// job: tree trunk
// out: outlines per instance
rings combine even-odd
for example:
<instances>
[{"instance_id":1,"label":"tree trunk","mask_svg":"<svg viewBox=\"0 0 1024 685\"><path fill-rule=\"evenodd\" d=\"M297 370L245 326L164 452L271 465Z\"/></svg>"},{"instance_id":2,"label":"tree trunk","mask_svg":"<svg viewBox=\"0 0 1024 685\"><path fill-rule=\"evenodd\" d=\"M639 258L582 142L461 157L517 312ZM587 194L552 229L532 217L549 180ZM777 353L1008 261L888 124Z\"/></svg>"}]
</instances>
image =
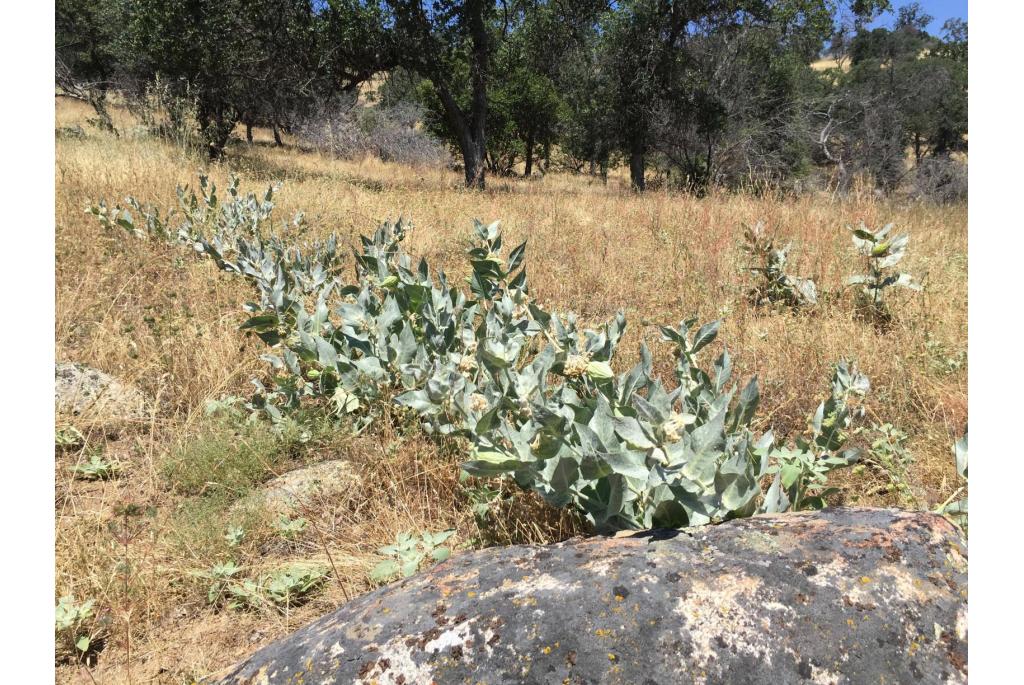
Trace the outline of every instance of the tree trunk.
<instances>
[{"instance_id":1,"label":"tree trunk","mask_svg":"<svg viewBox=\"0 0 1024 685\"><path fill-rule=\"evenodd\" d=\"M629 160L631 188L637 192L643 192L645 189L645 152L643 144L635 144L631 147Z\"/></svg>"},{"instance_id":2,"label":"tree trunk","mask_svg":"<svg viewBox=\"0 0 1024 685\"><path fill-rule=\"evenodd\" d=\"M550 161L551 145L550 140L545 140L543 147L543 162L542 173L545 174L549 171Z\"/></svg>"},{"instance_id":3,"label":"tree trunk","mask_svg":"<svg viewBox=\"0 0 1024 685\"><path fill-rule=\"evenodd\" d=\"M237 114L233 110L229 111L221 109L208 109L200 106L199 117L201 124L203 138L207 145L209 158L214 161L222 157L232 131L238 119Z\"/></svg>"},{"instance_id":4,"label":"tree trunk","mask_svg":"<svg viewBox=\"0 0 1024 685\"><path fill-rule=\"evenodd\" d=\"M455 100L443 71L431 67L423 74L434 83L435 91L441 103L450 130L455 134L463 159L466 187L483 190L485 186L486 166L486 119L488 107L487 96L487 67L489 52L488 29L483 15L488 4L480 0L466 1L464 11L468 14L471 42L470 71L471 99L469 111L464 111Z\"/></svg>"},{"instance_id":5,"label":"tree trunk","mask_svg":"<svg viewBox=\"0 0 1024 685\"><path fill-rule=\"evenodd\" d=\"M106 90L101 90L95 91L89 90L87 99L92 106L98 117L98 125L100 129L114 134L116 138L120 136L114 124L107 108L107 95Z\"/></svg>"},{"instance_id":6,"label":"tree trunk","mask_svg":"<svg viewBox=\"0 0 1024 685\"><path fill-rule=\"evenodd\" d=\"M597 163L596 159L592 156L589 161L589 166L588 175L592 176L596 176Z\"/></svg>"},{"instance_id":7,"label":"tree trunk","mask_svg":"<svg viewBox=\"0 0 1024 685\"><path fill-rule=\"evenodd\" d=\"M474 161L475 172L471 175L468 163L466 170L467 187L474 187L481 190L485 189L485 173L482 161L486 151L486 119L488 107L487 93L489 50L488 29L484 17L485 9L490 4L480 0L468 3L470 33L472 39L470 73L472 93L469 130L474 150L471 156Z\"/></svg>"},{"instance_id":8,"label":"tree trunk","mask_svg":"<svg viewBox=\"0 0 1024 685\"><path fill-rule=\"evenodd\" d=\"M525 152L525 167L524 176L528 178L532 175L533 164L534 146L533 135L531 131L527 136L525 144L526 149Z\"/></svg>"},{"instance_id":9,"label":"tree trunk","mask_svg":"<svg viewBox=\"0 0 1024 685\"><path fill-rule=\"evenodd\" d=\"M272 126L273 134L275 145L279 147L283 145L281 137L280 130L278 124L274 123Z\"/></svg>"},{"instance_id":10,"label":"tree trunk","mask_svg":"<svg viewBox=\"0 0 1024 685\"><path fill-rule=\"evenodd\" d=\"M435 90L442 105L447 122L456 136L463 161L466 187L484 189L487 160L487 153L482 127L472 126L466 115L456 102L445 82L439 78L435 83Z\"/></svg>"},{"instance_id":11,"label":"tree trunk","mask_svg":"<svg viewBox=\"0 0 1024 685\"><path fill-rule=\"evenodd\" d=\"M485 189L486 156L486 152L483 146L475 143L475 141L468 141L468 144L460 146L463 157L465 174L465 183L467 188L475 188L481 190Z\"/></svg>"},{"instance_id":12,"label":"tree trunk","mask_svg":"<svg viewBox=\"0 0 1024 685\"><path fill-rule=\"evenodd\" d=\"M253 144L253 125L250 121L245 123L246 129L246 139L249 144Z\"/></svg>"}]
</instances>

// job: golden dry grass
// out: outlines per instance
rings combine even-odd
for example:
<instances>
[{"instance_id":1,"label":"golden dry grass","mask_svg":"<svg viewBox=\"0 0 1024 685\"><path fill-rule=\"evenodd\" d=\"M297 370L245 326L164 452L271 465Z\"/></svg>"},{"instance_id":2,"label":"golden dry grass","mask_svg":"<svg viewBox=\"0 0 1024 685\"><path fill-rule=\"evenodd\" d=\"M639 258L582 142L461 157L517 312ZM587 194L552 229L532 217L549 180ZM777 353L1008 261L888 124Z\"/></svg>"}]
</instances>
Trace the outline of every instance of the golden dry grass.
<instances>
[{"instance_id":1,"label":"golden dry grass","mask_svg":"<svg viewBox=\"0 0 1024 685\"><path fill-rule=\"evenodd\" d=\"M841 62L833 57L826 57L816 60L810 64L811 68L817 71L823 71L828 69L841 68L846 71L849 67L849 64L845 60Z\"/></svg>"},{"instance_id":2,"label":"golden dry grass","mask_svg":"<svg viewBox=\"0 0 1024 685\"><path fill-rule=\"evenodd\" d=\"M257 131L257 145L235 145L226 162L208 169L219 186L233 169L243 177L243 189L261 191L271 180L285 182L278 198L282 217L304 210L311 235L335 231L353 242L384 219L405 216L415 224L406 248L456 276L467 273L462 254L472 218L502 219L510 243L528 238L527 265L532 291L549 308L572 309L596 323L624 309L630 323L622 366L632 363L640 339L652 346L661 372L669 374L671 361L657 342L656 324L725 316L720 338L733 353L737 379L757 373L762 389L761 424L782 436L796 434L825 393L832 363L843 357L855 358L873 382L868 404L870 419L893 424L911 436L908 446L915 457L909 484L920 506L935 506L955 489L950 447L967 422L967 364L950 364L967 346L967 208L881 202L869 193L840 199L825 195L788 199L725 194L699 198L659 191L636 197L614 176L607 186L584 177L553 174L527 181L492 179L486 192L466 192L455 172L407 168L374 160L340 161L291 147L271 148L269 131ZM258 521L238 554L241 564L267 569L295 557L333 563L335 576L323 594L287 615L267 612L218 612L206 607L206 587L190 574L228 557L221 536L231 515L216 499L184 495L168 481L166 463L210 429L203 404L226 393L246 393L248 379L263 372L260 343L238 333L247 293L244 285L176 249L105 233L82 209L100 197L114 202L128 193L168 208L174 201L176 184L194 183L201 162L149 137L103 135L84 123L90 110L75 101L58 101L57 126L82 124L87 137L58 139L56 166L56 346L58 360L80 361L135 383L159 402L152 420L113 431L76 418L89 440L127 464L122 478L96 484L73 479L68 470L85 450L57 453L57 593L95 598L111 621L105 646L90 673L71 663L60 666L57 677L63 682L182 682L208 674L372 585L366 574L377 560L374 551L400 531L456 528L459 545L479 535L457 477L458 456L411 431L379 428L357 438L327 434L289 452L270 473L291 465L340 456L351 460L363 479L363 487L307 512L311 531L295 543L282 544ZM886 335L856 319L842 280L860 269L845 226L862 220L873 226L891 221L912 237L904 268L925 283L924 293L897 295L898 322ZM756 311L747 302L740 224L759 220L782 238L796 240L793 272L813 277L829 296L813 315ZM516 493L498 512L499 541L548 541L580 530L571 519ZM842 501L892 506L897 494L880 491L881 476L838 475ZM125 581L123 544L107 528L125 501L155 507L155 515L136 518L128 551L131 569Z\"/></svg>"}]
</instances>

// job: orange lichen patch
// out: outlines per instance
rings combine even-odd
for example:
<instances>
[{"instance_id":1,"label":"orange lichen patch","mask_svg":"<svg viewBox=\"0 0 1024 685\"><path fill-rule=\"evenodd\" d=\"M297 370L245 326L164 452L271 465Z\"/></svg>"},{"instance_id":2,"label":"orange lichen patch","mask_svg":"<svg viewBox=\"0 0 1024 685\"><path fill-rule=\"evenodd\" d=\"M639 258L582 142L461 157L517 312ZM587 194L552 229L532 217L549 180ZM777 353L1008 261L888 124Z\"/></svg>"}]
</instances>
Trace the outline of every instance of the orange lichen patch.
<instances>
[{"instance_id":1,"label":"orange lichen patch","mask_svg":"<svg viewBox=\"0 0 1024 685\"><path fill-rule=\"evenodd\" d=\"M933 545L942 543L951 536L955 539L961 538L960 531L949 521L940 515L927 512L923 512L918 514L898 516L890 528L891 534L896 537L905 539L915 531L925 527L930 533L930 541Z\"/></svg>"},{"instance_id":2,"label":"orange lichen patch","mask_svg":"<svg viewBox=\"0 0 1024 685\"><path fill-rule=\"evenodd\" d=\"M473 586L478 584L479 576L479 570L472 569L463 573L447 573L442 576L438 573L427 574L426 578L430 581L426 588L435 589L444 597L463 591L469 586Z\"/></svg>"},{"instance_id":3,"label":"orange lichen patch","mask_svg":"<svg viewBox=\"0 0 1024 685\"><path fill-rule=\"evenodd\" d=\"M896 543L897 537L888 531L875 531L866 539L849 543L851 547L862 549L870 549L874 548L882 550L886 558L891 561L898 561L901 557L901 553Z\"/></svg>"},{"instance_id":4,"label":"orange lichen patch","mask_svg":"<svg viewBox=\"0 0 1024 685\"><path fill-rule=\"evenodd\" d=\"M537 598L532 596L528 596L526 597L516 597L511 600L513 606L520 607L533 607L538 605Z\"/></svg>"}]
</instances>

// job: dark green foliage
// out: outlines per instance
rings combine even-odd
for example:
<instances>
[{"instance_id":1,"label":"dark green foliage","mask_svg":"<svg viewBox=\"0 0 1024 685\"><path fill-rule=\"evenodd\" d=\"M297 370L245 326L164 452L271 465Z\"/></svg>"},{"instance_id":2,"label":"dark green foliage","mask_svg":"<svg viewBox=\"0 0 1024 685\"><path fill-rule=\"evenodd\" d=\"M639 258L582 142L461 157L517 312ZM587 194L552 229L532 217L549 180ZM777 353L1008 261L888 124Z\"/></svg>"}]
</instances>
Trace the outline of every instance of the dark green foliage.
<instances>
[{"instance_id":1,"label":"dark green foliage","mask_svg":"<svg viewBox=\"0 0 1024 685\"><path fill-rule=\"evenodd\" d=\"M941 39L930 35L923 29L931 20L915 2L901 8L894 28L857 29L838 54L850 61L848 73L837 70L830 74L830 89L824 96L821 136L822 153L837 167L839 184L847 184L855 172L869 172L880 189L888 192L899 188L908 175L907 150L911 150L916 175L938 200L949 199L948 179L935 179L937 168L930 160L948 161L951 153L967 151L967 85L966 24L961 21L946 22Z\"/></svg>"},{"instance_id":2,"label":"dark green foliage","mask_svg":"<svg viewBox=\"0 0 1024 685\"><path fill-rule=\"evenodd\" d=\"M57 7L57 82L69 93L85 92L86 85L101 95L115 84L132 98L139 98L158 76L174 96L195 99L195 124L212 158L221 155L236 122L288 125L288 118L308 107L313 97L329 91L333 74L327 61L326 33L323 19L307 1L233 0L179 2L167 0L133 3L116 0L95 0L86 3L62 2Z\"/></svg>"},{"instance_id":3,"label":"dark green foliage","mask_svg":"<svg viewBox=\"0 0 1024 685\"><path fill-rule=\"evenodd\" d=\"M810 147L799 126L798 108L792 107L808 80L809 66L831 30L830 5L824 2L730 2L706 4L672 3L637 0L619 4L602 15L595 39L568 65L575 75L584 64L589 76L569 83L570 112L579 117L572 130L576 149L590 148L603 157L602 140L628 157L633 187L641 191L646 185L645 171L653 164L659 173L675 177L675 184L701 191L714 182L735 185L753 173L774 180L803 167ZM590 101L596 93L600 97L596 112Z\"/></svg>"},{"instance_id":4,"label":"dark green foliage","mask_svg":"<svg viewBox=\"0 0 1024 685\"><path fill-rule=\"evenodd\" d=\"M115 49L120 15L118 5L108 0L59 0L55 5L55 80L62 93L88 102L97 113L96 122L101 129L116 132L107 107L107 93L114 86L119 64Z\"/></svg>"},{"instance_id":5,"label":"dark green foliage","mask_svg":"<svg viewBox=\"0 0 1024 685\"><path fill-rule=\"evenodd\" d=\"M937 38L924 30L930 20L915 2L901 7L892 28L866 28L892 6L883 0L726 0L710 3L664 0L541 2L358 0L151 1L88 0L57 3L57 81L63 92L93 104L99 126L113 131L105 94L115 85L137 99L158 81L169 102L183 101L190 106L168 116L189 121L212 158L221 155L236 124L273 126L275 136L378 75L387 75L380 101L385 109L414 104L424 108L424 125L460 155L467 186L483 188L486 174L545 173L554 152L571 170L605 174L615 160L628 162L633 188L643 191L649 179L701 194L711 187L798 190L818 166L828 172L839 189L846 189L857 174L868 173L883 192L914 186L917 195L952 202L965 196L962 163L950 156L967 150L967 25L951 19ZM826 46L844 67L817 72L811 66Z\"/></svg>"}]
</instances>

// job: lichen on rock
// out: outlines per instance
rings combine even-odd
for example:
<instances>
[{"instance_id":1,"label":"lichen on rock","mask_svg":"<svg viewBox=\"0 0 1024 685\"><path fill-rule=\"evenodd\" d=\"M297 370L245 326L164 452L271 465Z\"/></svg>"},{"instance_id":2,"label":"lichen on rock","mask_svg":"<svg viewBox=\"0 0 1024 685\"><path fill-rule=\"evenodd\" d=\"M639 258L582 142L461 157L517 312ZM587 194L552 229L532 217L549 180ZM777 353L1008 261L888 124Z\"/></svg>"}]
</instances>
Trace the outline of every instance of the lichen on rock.
<instances>
[{"instance_id":1,"label":"lichen on rock","mask_svg":"<svg viewBox=\"0 0 1024 685\"><path fill-rule=\"evenodd\" d=\"M75 363L64 362L55 364L55 408L58 415L77 416L86 414L100 422L138 421L149 416L149 401L139 390L99 370Z\"/></svg>"},{"instance_id":2,"label":"lichen on rock","mask_svg":"<svg viewBox=\"0 0 1024 685\"><path fill-rule=\"evenodd\" d=\"M633 683L658 684L966 682L966 546L957 529L937 515L876 509L835 509L818 512L761 516L699 528L570 541L556 545L495 548L459 555L428 571L372 592L265 648L219 677L224 685L303 682L312 683Z\"/></svg>"},{"instance_id":3,"label":"lichen on rock","mask_svg":"<svg viewBox=\"0 0 1024 685\"><path fill-rule=\"evenodd\" d=\"M293 515L314 504L318 499L334 497L347 491L360 480L351 463L342 459L336 459L292 470L274 478L240 503L240 507L257 503L273 514Z\"/></svg>"}]
</instances>

